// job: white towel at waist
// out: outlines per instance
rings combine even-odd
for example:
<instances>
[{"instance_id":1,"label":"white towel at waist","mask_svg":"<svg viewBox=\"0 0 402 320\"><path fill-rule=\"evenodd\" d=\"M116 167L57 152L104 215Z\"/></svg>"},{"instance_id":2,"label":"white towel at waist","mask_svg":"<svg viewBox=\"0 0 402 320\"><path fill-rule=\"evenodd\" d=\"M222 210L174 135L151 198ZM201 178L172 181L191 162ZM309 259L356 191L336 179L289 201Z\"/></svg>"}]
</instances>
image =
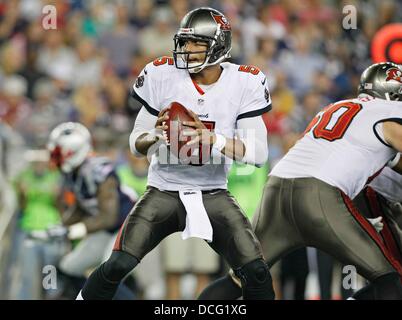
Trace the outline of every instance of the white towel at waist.
<instances>
[{"instance_id":1,"label":"white towel at waist","mask_svg":"<svg viewBox=\"0 0 402 320\"><path fill-rule=\"evenodd\" d=\"M179 196L185 208L186 212L186 226L182 233L182 239L187 239L191 237L197 237L212 242L213 234L213 230L207 213L204 206L202 198L202 192L199 190L183 190L179 192Z\"/></svg>"}]
</instances>

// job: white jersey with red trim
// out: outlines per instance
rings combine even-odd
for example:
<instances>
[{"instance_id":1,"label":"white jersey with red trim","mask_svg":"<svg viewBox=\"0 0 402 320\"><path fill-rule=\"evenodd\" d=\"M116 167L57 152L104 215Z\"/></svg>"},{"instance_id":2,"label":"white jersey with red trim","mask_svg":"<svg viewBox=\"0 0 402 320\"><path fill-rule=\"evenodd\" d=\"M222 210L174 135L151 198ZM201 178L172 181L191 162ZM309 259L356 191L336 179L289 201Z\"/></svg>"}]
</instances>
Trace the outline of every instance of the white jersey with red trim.
<instances>
[{"instance_id":1,"label":"white jersey with red trim","mask_svg":"<svg viewBox=\"0 0 402 320\"><path fill-rule=\"evenodd\" d=\"M393 202L402 202L402 175L401 175L390 168L386 166L381 173L370 183L370 187L390 201Z\"/></svg>"},{"instance_id":2,"label":"white jersey with red trim","mask_svg":"<svg viewBox=\"0 0 402 320\"><path fill-rule=\"evenodd\" d=\"M177 102L196 113L207 128L228 138L234 138L237 123L240 119L260 116L267 112L271 109L271 100L265 75L257 67L247 66L242 66L226 62L221 64L222 72L219 79L204 92L202 88L193 82L188 71L175 68L172 57L162 57L148 64L142 71L133 86L132 96L143 104L147 111L156 117L163 108L168 106L173 102ZM192 188L202 190L221 188L227 188L227 176L232 160L221 161L217 164L210 162L203 165L171 164L165 164L161 162L161 152L152 156L148 177L148 184L161 189L174 191Z\"/></svg>"},{"instance_id":3,"label":"white jersey with red trim","mask_svg":"<svg viewBox=\"0 0 402 320\"><path fill-rule=\"evenodd\" d=\"M270 174L278 177L289 178L314 177L340 189L352 199L363 189L369 179L380 170L398 153L384 141L382 130L382 122L388 120L402 122L402 102L370 98L341 101L330 105L317 114L306 130L304 135L274 168Z\"/></svg>"}]
</instances>

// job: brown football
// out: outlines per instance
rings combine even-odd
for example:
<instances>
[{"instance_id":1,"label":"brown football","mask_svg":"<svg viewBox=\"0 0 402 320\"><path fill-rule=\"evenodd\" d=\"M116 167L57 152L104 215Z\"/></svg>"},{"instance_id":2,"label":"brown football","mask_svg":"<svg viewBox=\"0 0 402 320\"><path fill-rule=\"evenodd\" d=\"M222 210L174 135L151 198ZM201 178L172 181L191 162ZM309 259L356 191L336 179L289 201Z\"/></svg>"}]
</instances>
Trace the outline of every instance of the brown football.
<instances>
[{"instance_id":1,"label":"brown football","mask_svg":"<svg viewBox=\"0 0 402 320\"><path fill-rule=\"evenodd\" d=\"M185 126L183 123L185 121L195 121L187 109L181 104L177 102L172 102L169 107L168 113L169 119L165 122L168 128L166 131L167 138L167 142L171 152L177 157L181 160L185 161L190 158L193 150L194 152L194 147L185 146L187 142L191 141L191 136L183 136L183 130L194 130L194 128Z\"/></svg>"}]
</instances>

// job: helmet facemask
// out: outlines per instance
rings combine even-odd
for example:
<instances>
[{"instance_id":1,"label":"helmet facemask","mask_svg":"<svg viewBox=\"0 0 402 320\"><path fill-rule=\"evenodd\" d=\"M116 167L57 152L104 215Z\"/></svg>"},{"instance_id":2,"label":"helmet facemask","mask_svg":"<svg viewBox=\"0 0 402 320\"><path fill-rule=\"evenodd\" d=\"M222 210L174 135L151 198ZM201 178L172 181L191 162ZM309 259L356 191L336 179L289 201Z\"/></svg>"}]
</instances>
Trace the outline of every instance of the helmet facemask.
<instances>
[{"instance_id":1,"label":"helmet facemask","mask_svg":"<svg viewBox=\"0 0 402 320\"><path fill-rule=\"evenodd\" d=\"M211 55L210 52L211 45L213 41L211 38L197 37L189 36L175 35L174 40L175 50L174 48L173 55L175 64L178 69L184 69L189 70L190 73L196 73L202 70L208 62ZM187 41L201 42L201 41L206 43L206 50L200 51L187 51L185 48ZM195 54L204 54L204 60L200 62L190 62L190 56Z\"/></svg>"},{"instance_id":2,"label":"helmet facemask","mask_svg":"<svg viewBox=\"0 0 402 320\"><path fill-rule=\"evenodd\" d=\"M388 93L389 97L389 100L396 101L402 101L402 86L399 93L394 92Z\"/></svg>"},{"instance_id":3,"label":"helmet facemask","mask_svg":"<svg viewBox=\"0 0 402 320\"><path fill-rule=\"evenodd\" d=\"M56 145L55 147L50 149L50 161L60 170L64 173L69 173L81 165L85 160L92 149L90 145L85 144L75 150L71 149L64 148L60 145Z\"/></svg>"},{"instance_id":4,"label":"helmet facemask","mask_svg":"<svg viewBox=\"0 0 402 320\"><path fill-rule=\"evenodd\" d=\"M225 48L221 46L217 40L217 38L221 33L218 27L217 35L214 38L210 37L189 34L180 32L174 36L174 42L175 48L173 51L173 56L175 63L176 68L188 70L191 73L198 73L206 67L210 66L215 65L230 57L230 50L224 55L220 54ZM193 51L193 52L185 50L185 45L187 41L201 42L205 42L207 46L206 50L202 51ZM189 62L190 54L199 54L201 53L205 53L204 61L200 62Z\"/></svg>"},{"instance_id":5,"label":"helmet facemask","mask_svg":"<svg viewBox=\"0 0 402 320\"><path fill-rule=\"evenodd\" d=\"M53 147L48 147L50 152L50 162L55 165L58 169L61 169L63 162L63 156L61 147L58 145L57 145Z\"/></svg>"}]
</instances>

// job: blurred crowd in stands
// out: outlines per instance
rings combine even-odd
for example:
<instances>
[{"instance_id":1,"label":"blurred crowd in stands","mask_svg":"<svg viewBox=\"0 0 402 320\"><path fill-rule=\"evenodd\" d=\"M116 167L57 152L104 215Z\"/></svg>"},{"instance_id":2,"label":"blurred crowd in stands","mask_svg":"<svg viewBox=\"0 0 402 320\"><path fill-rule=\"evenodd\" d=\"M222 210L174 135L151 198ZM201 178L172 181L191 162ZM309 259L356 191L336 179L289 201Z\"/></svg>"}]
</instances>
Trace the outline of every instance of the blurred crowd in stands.
<instances>
[{"instance_id":1,"label":"blurred crowd in stands","mask_svg":"<svg viewBox=\"0 0 402 320\"><path fill-rule=\"evenodd\" d=\"M49 133L57 124L67 121L79 121L91 131L96 152L112 157L118 165L122 179L141 195L146 185L147 159L136 159L128 152L128 138L141 105L129 96L130 87L145 64L163 55L171 55L174 35L182 16L194 7L211 6L225 13L232 26L233 34L232 63L257 65L267 76L274 107L270 114L270 163L271 167L288 150L319 109L332 101L354 96L361 71L370 64L370 42L377 30L383 25L402 20L402 2L395 0L372 1L354 0L343 1L339 0L224 0L218 1L196 0L64 0L0 0L0 127L2 168L9 181L13 182L18 195L19 229L26 232L59 221L54 202L57 197L57 174L39 163L47 161L37 153L31 154L23 151L45 149ZM250 190L261 190L269 167L256 171L249 177L232 174L229 186L250 218L261 194L250 194ZM277 276L278 283L295 278L296 288L294 297L303 298L309 266L305 249L281 268L282 276ZM180 298L178 276L188 271L187 262L165 263L170 266L167 298ZM43 7L50 4L57 8L57 30L45 30L42 25ZM345 30L342 25L344 5L354 5L357 10L357 29ZM211 265L195 272L203 285L210 279L202 275L218 274L225 267L212 256ZM61 249L53 245L44 256L52 256L49 263L60 256ZM157 289L144 298L164 298ZM46 211L48 216L42 221L36 217ZM22 255L16 254L13 261L17 264ZM166 252L179 251L167 248Z\"/></svg>"}]
</instances>

